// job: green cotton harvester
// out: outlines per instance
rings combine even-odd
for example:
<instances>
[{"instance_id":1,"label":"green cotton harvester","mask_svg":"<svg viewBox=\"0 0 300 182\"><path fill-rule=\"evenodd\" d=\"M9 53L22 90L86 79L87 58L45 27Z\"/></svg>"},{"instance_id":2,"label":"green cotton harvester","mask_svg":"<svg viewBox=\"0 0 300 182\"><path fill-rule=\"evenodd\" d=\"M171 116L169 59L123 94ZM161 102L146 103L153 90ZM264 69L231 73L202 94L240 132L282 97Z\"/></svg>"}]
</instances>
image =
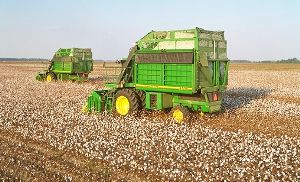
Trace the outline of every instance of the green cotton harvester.
<instances>
[{"instance_id":1,"label":"green cotton harvester","mask_svg":"<svg viewBox=\"0 0 300 182\"><path fill-rule=\"evenodd\" d=\"M208 113L212 113L220 111L223 97L223 93L228 83L228 71L229 61L227 57L227 43L224 37L224 31L210 31L199 28L193 29L169 31L152 31L137 42L135 46L131 48L127 59L122 61L122 70L115 83L106 83L106 88L101 90L96 90L91 93L83 110L89 112L100 112L105 111L115 112L122 116L131 114L143 109L150 110L158 110L171 109L171 115L179 124L188 120L191 112Z\"/></svg>"},{"instance_id":2,"label":"green cotton harvester","mask_svg":"<svg viewBox=\"0 0 300 182\"><path fill-rule=\"evenodd\" d=\"M88 75L93 69L93 64L92 53L91 49L73 48L68 49L62 48L55 53L55 54L50 62L50 63L47 69L37 74L36 79L40 81L45 81L49 82L59 80L84 81L88 79Z\"/></svg>"}]
</instances>

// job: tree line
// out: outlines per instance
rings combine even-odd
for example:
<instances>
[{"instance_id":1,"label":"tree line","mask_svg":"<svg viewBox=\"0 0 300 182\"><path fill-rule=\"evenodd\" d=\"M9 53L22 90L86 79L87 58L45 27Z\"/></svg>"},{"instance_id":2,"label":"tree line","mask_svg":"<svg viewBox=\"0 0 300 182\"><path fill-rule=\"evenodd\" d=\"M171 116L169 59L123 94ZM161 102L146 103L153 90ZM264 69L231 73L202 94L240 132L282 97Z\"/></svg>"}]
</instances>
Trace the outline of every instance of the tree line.
<instances>
[{"instance_id":1,"label":"tree line","mask_svg":"<svg viewBox=\"0 0 300 182\"><path fill-rule=\"evenodd\" d=\"M258 61L242 60L231 60L232 63L287 63L300 64L300 60L296 58L291 58L289 59L273 60L268 60Z\"/></svg>"}]
</instances>

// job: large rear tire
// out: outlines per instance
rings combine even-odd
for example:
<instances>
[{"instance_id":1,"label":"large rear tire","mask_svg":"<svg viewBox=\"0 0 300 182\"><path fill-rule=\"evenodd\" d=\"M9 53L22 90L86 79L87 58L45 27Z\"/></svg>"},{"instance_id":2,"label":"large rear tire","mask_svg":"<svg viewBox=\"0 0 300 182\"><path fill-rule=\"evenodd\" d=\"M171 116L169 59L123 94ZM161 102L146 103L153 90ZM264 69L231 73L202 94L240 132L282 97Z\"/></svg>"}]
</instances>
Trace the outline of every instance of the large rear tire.
<instances>
[{"instance_id":1,"label":"large rear tire","mask_svg":"<svg viewBox=\"0 0 300 182\"><path fill-rule=\"evenodd\" d=\"M176 121L176 123L180 124L188 122L191 118L191 113L188 108L187 108L183 106L179 105L171 109L172 118Z\"/></svg>"},{"instance_id":2,"label":"large rear tire","mask_svg":"<svg viewBox=\"0 0 300 182\"><path fill-rule=\"evenodd\" d=\"M137 94L131 89L122 89L118 91L115 96L114 107L114 111L119 114L119 115L124 116L135 114L136 114L139 108L139 100Z\"/></svg>"},{"instance_id":3,"label":"large rear tire","mask_svg":"<svg viewBox=\"0 0 300 182\"><path fill-rule=\"evenodd\" d=\"M146 105L146 95L144 91L140 90L137 90L135 91L139 98L138 97L139 101L139 108L140 110L145 109Z\"/></svg>"}]
</instances>

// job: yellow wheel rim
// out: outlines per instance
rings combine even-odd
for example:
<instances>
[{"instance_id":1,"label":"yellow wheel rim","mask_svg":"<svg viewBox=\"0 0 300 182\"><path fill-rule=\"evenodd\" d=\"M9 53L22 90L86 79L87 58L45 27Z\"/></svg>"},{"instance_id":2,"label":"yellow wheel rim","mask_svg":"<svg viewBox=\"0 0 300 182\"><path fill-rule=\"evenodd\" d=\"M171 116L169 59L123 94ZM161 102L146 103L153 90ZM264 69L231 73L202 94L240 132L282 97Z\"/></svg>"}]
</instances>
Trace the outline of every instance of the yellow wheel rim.
<instances>
[{"instance_id":1,"label":"yellow wheel rim","mask_svg":"<svg viewBox=\"0 0 300 182\"><path fill-rule=\"evenodd\" d=\"M116 101L116 110L120 115L124 116L128 114L130 108L130 104L128 99L124 96L119 96Z\"/></svg>"},{"instance_id":2,"label":"yellow wheel rim","mask_svg":"<svg viewBox=\"0 0 300 182\"><path fill-rule=\"evenodd\" d=\"M51 75L47 75L46 77L46 81L49 82L53 81L52 80L52 76Z\"/></svg>"},{"instance_id":3,"label":"yellow wheel rim","mask_svg":"<svg viewBox=\"0 0 300 182\"><path fill-rule=\"evenodd\" d=\"M182 123L183 119L184 119L184 115L183 112L178 109L176 109L173 113L173 117L176 122L181 123Z\"/></svg>"},{"instance_id":4,"label":"yellow wheel rim","mask_svg":"<svg viewBox=\"0 0 300 182\"><path fill-rule=\"evenodd\" d=\"M81 112L86 113L88 113L88 103L86 102L83 106L81 110Z\"/></svg>"}]
</instances>

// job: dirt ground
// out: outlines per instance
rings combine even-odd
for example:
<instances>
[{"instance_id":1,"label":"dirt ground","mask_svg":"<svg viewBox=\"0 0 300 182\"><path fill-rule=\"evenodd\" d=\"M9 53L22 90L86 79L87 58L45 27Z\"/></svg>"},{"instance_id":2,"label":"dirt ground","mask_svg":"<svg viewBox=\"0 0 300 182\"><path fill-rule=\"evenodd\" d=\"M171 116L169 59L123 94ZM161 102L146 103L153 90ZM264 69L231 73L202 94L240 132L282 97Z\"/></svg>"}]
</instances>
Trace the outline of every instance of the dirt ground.
<instances>
[{"instance_id":1,"label":"dirt ground","mask_svg":"<svg viewBox=\"0 0 300 182\"><path fill-rule=\"evenodd\" d=\"M248 181L267 180L300 181L300 88L300 65L286 64L234 64L230 65L229 83L228 88L224 95L224 101L221 112L216 114L207 114L201 118L196 112L191 122L180 126L176 124L169 118L168 113L156 112L148 112L137 118L133 117L119 118L106 113L98 115L92 114L88 115L80 112L81 107L92 90L102 88L107 76L117 74L113 69L104 69L102 63L96 63L91 77L91 81L86 83L59 82L53 83L38 82L34 78L36 73L46 67L48 63L28 62L0 62L0 109L0 180L7 181L85 181L210 181L221 180ZM117 66L113 64L105 66Z\"/></svg>"}]
</instances>

